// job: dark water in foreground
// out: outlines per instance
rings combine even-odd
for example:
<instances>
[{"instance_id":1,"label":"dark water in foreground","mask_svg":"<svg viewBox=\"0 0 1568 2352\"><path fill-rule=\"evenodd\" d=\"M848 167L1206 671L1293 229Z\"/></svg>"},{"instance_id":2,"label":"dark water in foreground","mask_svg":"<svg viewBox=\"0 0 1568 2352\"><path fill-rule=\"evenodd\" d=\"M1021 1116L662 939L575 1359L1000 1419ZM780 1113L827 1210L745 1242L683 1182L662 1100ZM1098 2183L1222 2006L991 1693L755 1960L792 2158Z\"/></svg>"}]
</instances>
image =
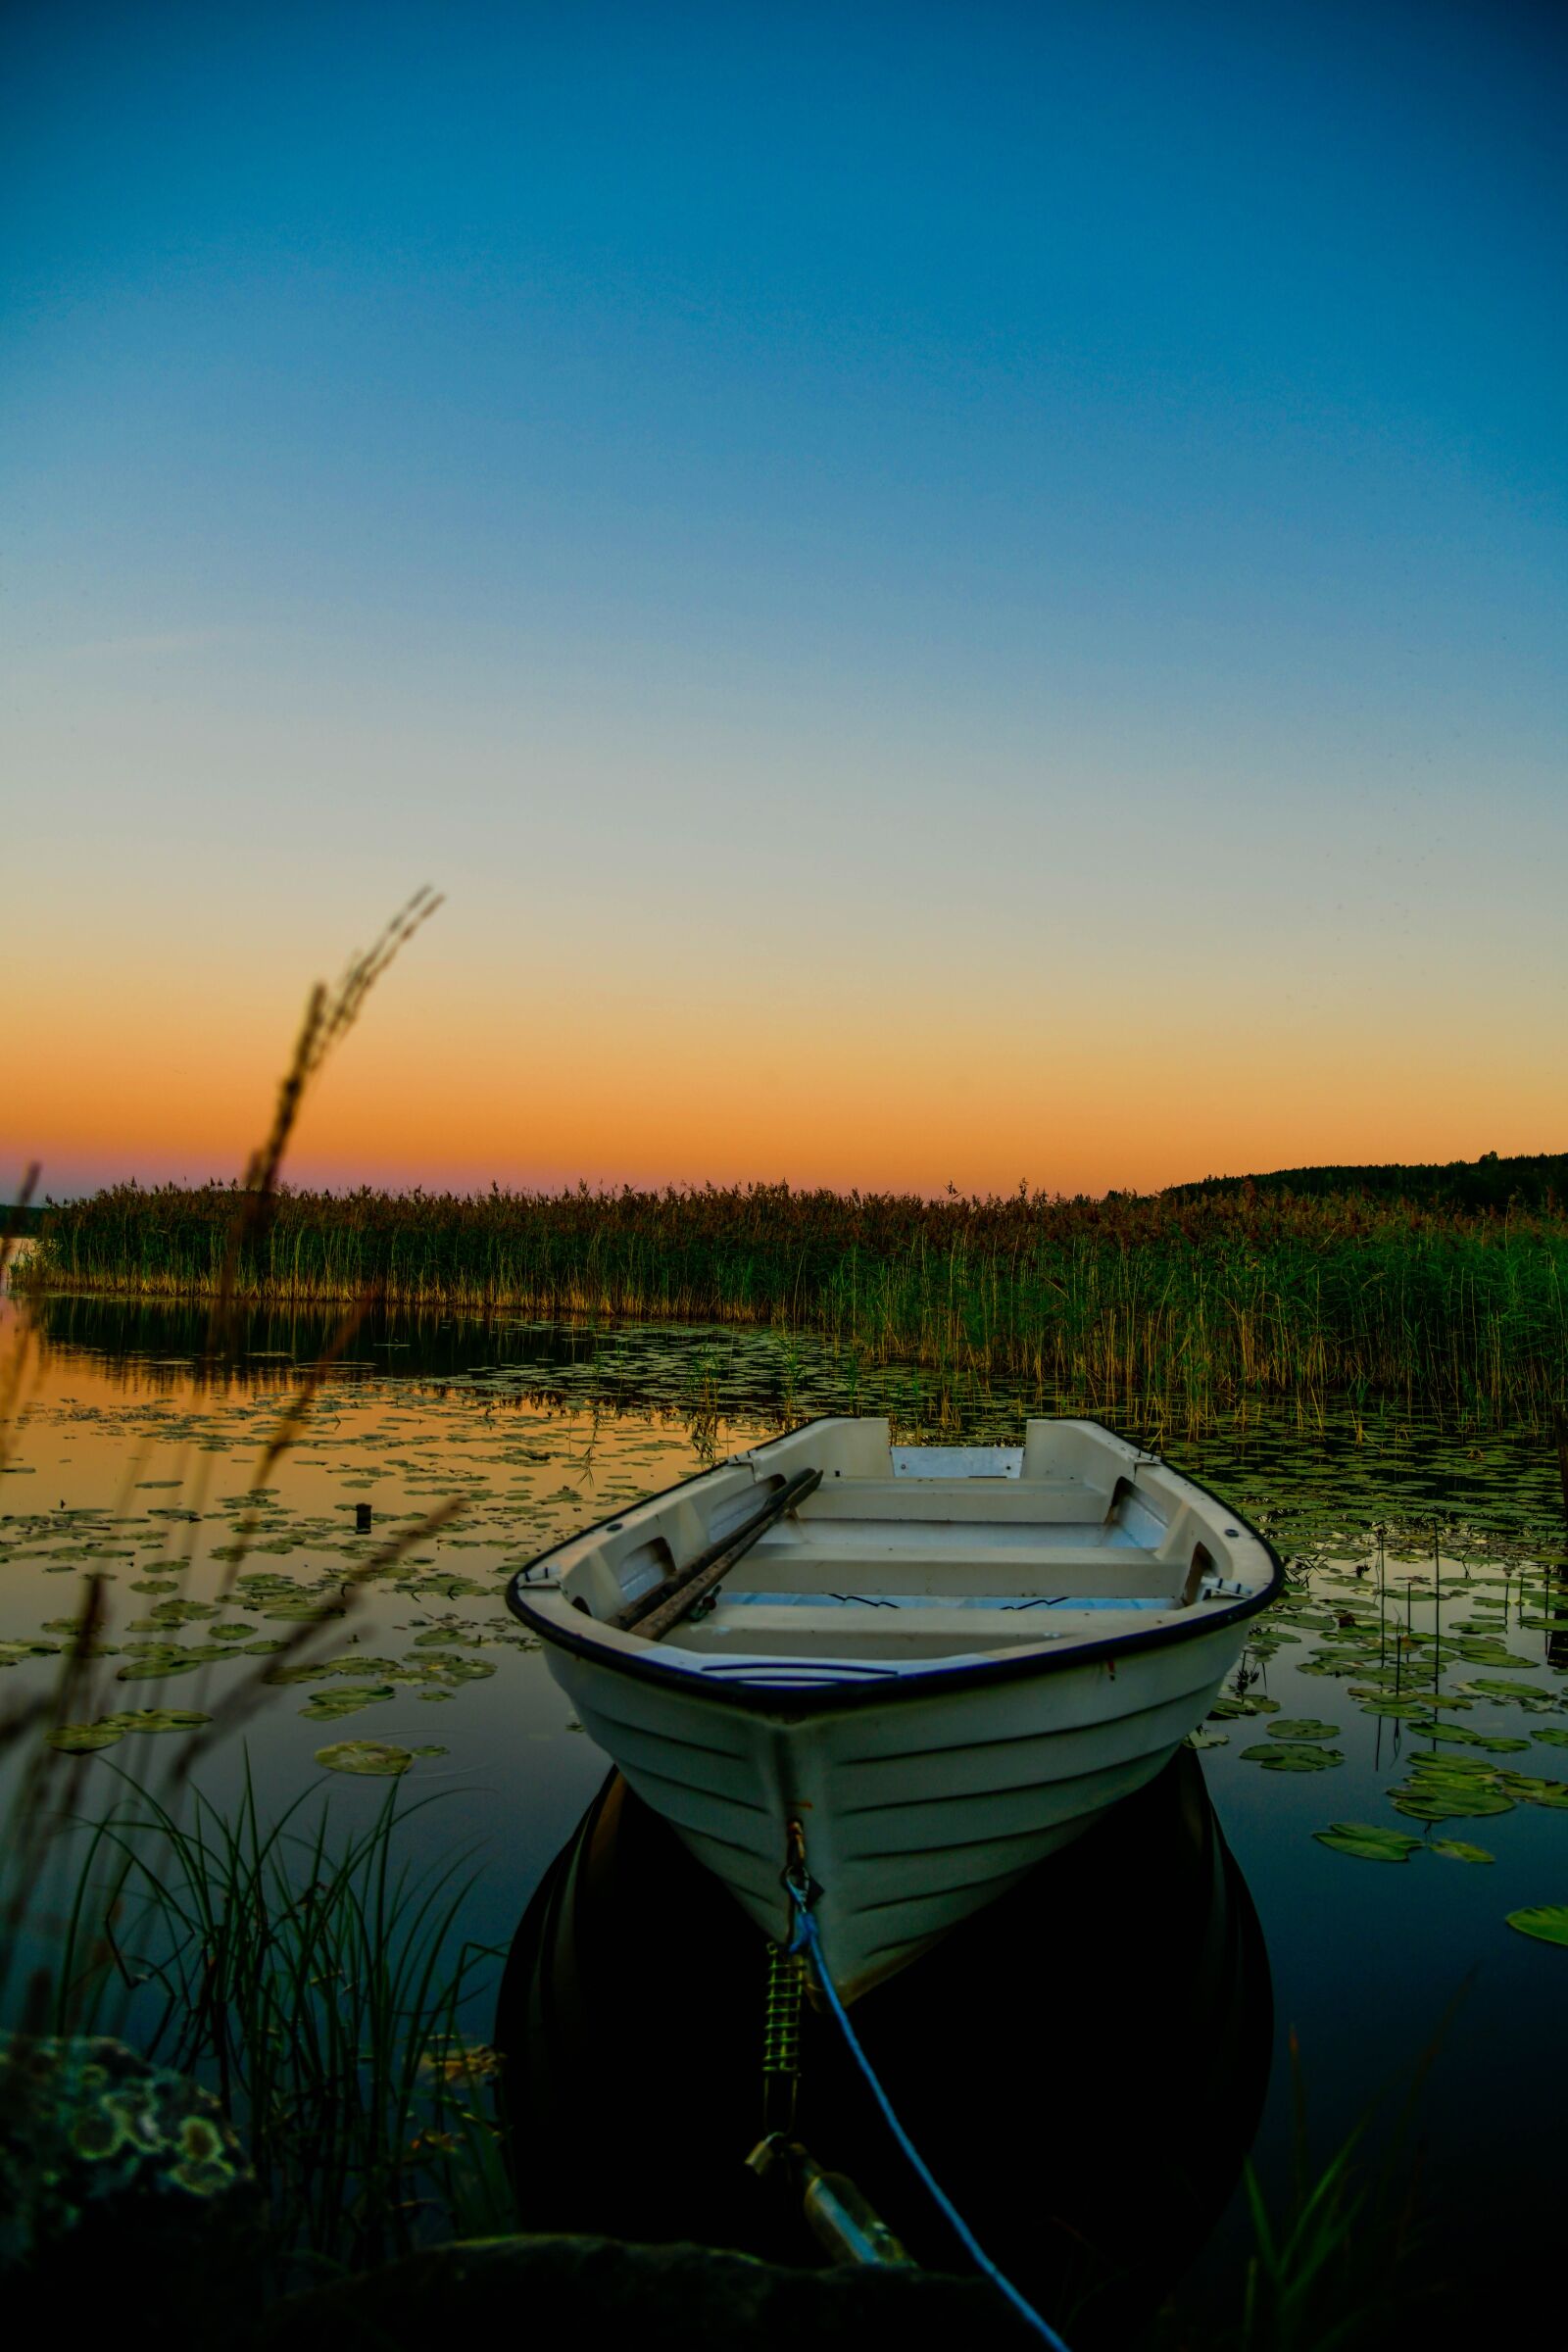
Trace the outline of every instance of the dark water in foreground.
<instances>
[{"instance_id":1,"label":"dark water in foreground","mask_svg":"<svg viewBox=\"0 0 1568 2352\"><path fill-rule=\"evenodd\" d=\"M793 1418L827 1409L892 1410L904 1434L1017 1438L1025 1411L1051 1402L1001 1392L943 1400L918 1371L857 1372L812 1341L762 1332L401 1321L367 1325L327 1379L301 1441L267 1479L245 1559L231 1556L257 1455L324 1338L318 1319L259 1314L233 1366L216 1376L203 1364L200 1316L61 1298L32 1311L29 1399L14 1469L0 1484L0 1652L8 1700L48 1675L87 1569L109 1579L105 1711L153 1705L208 1712L259 1661L249 1645L283 1638L372 1546L454 1494L465 1509L341 1621L354 1671L276 1690L244 1731L252 1768L270 1803L322 1783L346 1820L368 1816L387 1783L324 1770L319 1753L355 1740L423 1749L401 1783L407 1796L436 1798L409 1827L412 1846L475 1852L467 1933L502 1945L605 1770L502 1604L507 1572L568 1531ZM1325 2156L1381 2086L1407 2074L1460 1991L1426 2096L1426 2192L1440 2216L1431 2260L1486 2267L1504 2248L1548 2242L1557 2205L1558 2022L1568 1985L1568 1951L1511 1931L1509 1911L1568 1901L1568 1594L1556 1465L1541 1433L1485 1434L1425 1426L1395 1409L1255 1416L1168 1450L1263 1525L1296 1571L1288 1597L1259 1629L1232 1713L1205 1726L1201 1774L1262 1924L1278 2022L1275 2064L1255 2152L1266 2180L1282 2175L1290 2111L1285 2036L1298 2041L1316 2150ZM1167 1959L1134 1873L1118 1895L1114 1935L1145 1961L1149 2000L1172 2034L1188 2026L1166 2003ZM1398 1864L1358 1859L1316 1838L1335 1822L1407 1832L1421 1842ZM115 1765L144 1773L160 1740L140 1733L100 1750L83 1772L109 1802ZM202 1783L220 1801L238 1785L238 1742L214 1751ZM1126 2033L1127 2016L1096 2017L1096 1983L1084 1983L1073 2034ZM993 2053L1045 2020L987 2020ZM1233 2213L1205 2261L1216 2277L1239 2240Z\"/></svg>"}]
</instances>

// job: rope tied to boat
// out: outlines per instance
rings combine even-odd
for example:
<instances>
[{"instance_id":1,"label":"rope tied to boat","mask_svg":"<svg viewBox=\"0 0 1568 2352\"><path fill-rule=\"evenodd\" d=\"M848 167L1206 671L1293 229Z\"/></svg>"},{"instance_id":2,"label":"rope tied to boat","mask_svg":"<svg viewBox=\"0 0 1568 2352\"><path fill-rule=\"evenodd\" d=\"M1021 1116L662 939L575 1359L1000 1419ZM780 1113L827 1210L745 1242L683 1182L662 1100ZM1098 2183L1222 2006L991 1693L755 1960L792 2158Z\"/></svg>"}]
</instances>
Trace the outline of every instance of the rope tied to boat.
<instances>
[{"instance_id":1,"label":"rope tied to boat","mask_svg":"<svg viewBox=\"0 0 1568 2352\"><path fill-rule=\"evenodd\" d=\"M809 1874L802 1824L794 1819L788 1824L789 1857L781 1876L795 1915L788 1954L800 1960L809 1972L902 2153L955 2232L978 2271L997 2288L1021 2319L1053 2352L1069 2352L1061 2337L987 2255L968 2225L936 2180L901 2122L853 2027L825 1962L813 1907L822 1890Z\"/></svg>"}]
</instances>

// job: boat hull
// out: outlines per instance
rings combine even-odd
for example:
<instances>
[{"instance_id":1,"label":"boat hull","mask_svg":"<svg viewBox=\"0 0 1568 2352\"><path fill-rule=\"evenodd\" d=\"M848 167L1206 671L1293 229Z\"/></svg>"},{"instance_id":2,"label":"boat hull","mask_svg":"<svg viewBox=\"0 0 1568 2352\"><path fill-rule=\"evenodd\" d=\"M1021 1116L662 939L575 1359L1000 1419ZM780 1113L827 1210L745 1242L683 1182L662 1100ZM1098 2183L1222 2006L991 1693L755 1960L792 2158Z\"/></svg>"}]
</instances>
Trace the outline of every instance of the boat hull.
<instances>
[{"instance_id":1,"label":"boat hull","mask_svg":"<svg viewBox=\"0 0 1568 2352\"><path fill-rule=\"evenodd\" d=\"M1257 2126L1273 2043L1268 1963L1251 1901L1216 1822L1197 1754L1182 1751L1151 1785L856 2007L857 2030L897 2111L959 2210L978 2221L988 2253L1041 2310L1080 2313L1073 2345L1134 2343L1220 2217ZM921 2266L951 2271L958 2249L888 2130L830 2016L808 2005L799 2020L793 2110L784 2075L761 2071L769 1975L756 1928L614 1772L532 1896L506 1965L493 2031L524 2230L607 2230L633 2241L697 2239L785 2264L821 2261L797 2205L736 2157L782 2118L820 2163L851 2178ZM1136 1890L1138 1933L1128 1934L1129 1890Z\"/></svg>"},{"instance_id":2,"label":"boat hull","mask_svg":"<svg viewBox=\"0 0 1568 2352\"><path fill-rule=\"evenodd\" d=\"M792 1920L781 1879L792 1821L803 1827L824 1959L847 2001L888 1977L1154 1778L1204 1714L1243 1648L1245 1624L1218 1623L1178 1643L1069 1662L1044 1653L1038 1670L983 1687L936 1675L891 1681L854 1706L813 1706L798 1692L777 1707L684 1676L633 1675L587 1653L552 1646L548 1664L590 1735L767 1936L786 1940Z\"/></svg>"}]
</instances>

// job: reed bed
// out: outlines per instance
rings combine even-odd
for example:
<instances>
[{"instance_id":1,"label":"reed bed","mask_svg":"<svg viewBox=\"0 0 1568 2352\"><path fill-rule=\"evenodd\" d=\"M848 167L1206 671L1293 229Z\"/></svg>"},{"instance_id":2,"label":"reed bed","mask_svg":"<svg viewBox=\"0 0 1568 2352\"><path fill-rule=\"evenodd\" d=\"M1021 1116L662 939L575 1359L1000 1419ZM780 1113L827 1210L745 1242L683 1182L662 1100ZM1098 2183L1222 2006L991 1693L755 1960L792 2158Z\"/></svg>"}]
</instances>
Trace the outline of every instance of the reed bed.
<instances>
[{"instance_id":1,"label":"reed bed","mask_svg":"<svg viewBox=\"0 0 1568 2352\"><path fill-rule=\"evenodd\" d=\"M388 1306L484 1314L504 1309L550 1317L643 1317L813 1328L868 1362L910 1361L967 1374L1009 1377L1102 1406L1155 1394L1190 1422L1244 1396L1391 1393L1424 1408L1544 1418L1568 1384L1568 1218L1556 1211L1461 1213L1358 1198L1305 1199L1249 1190L1212 1196L945 1198L800 1191L784 1186L479 1195L277 1190L234 1255L236 1186L144 1189L128 1184L52 1210L22 1279L31 1286L150 1298L219 1297L283 1304L365 1298Z\"/></svg>"}]
</instances>

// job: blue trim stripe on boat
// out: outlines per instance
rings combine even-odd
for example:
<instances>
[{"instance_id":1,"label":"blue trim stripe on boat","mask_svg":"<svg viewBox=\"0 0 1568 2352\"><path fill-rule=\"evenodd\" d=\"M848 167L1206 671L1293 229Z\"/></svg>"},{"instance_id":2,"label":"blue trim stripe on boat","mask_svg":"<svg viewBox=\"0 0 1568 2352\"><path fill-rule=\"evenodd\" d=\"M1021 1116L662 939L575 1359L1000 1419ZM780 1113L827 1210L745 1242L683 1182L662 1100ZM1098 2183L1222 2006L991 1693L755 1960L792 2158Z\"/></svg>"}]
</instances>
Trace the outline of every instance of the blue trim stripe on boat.
<instances>
[{"instance_id":1,"label":"blue trim stripe on boat","mask_svg":"<svg viewBox=\"0 0 1568 2352\"><path fill-rule=\"evenodd\" d=\"M1171 1609L1175 1604L1173 1596L1058 1595L1035 1596L869 1594L836 1592L726 1591L720 1594L721 1606L760 1605L782 1607L858 1606L899 1609L975 1609L1015 1611L1051 1608L1128 1611Z\"/></svg>"}]
</instances>

